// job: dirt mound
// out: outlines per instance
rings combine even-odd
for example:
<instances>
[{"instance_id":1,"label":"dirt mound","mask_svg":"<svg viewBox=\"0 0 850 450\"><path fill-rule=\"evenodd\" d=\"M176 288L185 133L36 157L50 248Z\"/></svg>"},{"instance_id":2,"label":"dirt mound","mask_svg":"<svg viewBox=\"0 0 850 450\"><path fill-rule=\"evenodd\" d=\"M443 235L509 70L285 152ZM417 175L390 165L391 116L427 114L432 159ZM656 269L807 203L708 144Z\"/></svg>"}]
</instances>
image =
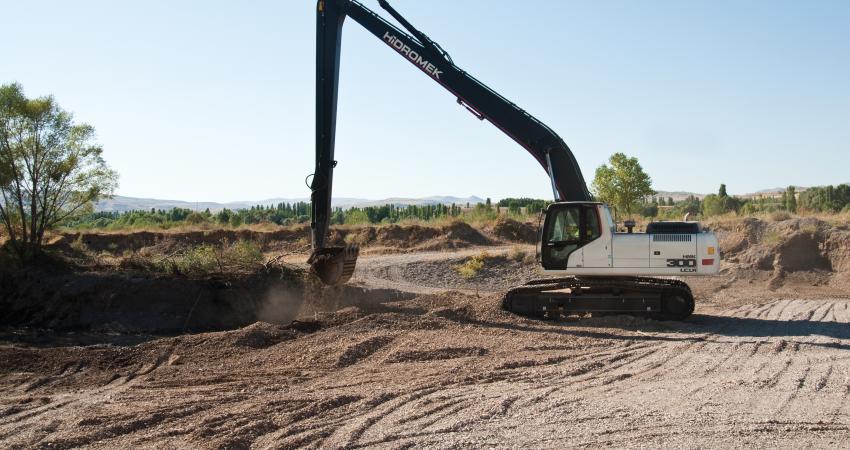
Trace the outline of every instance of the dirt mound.
<instances>
[{"instance_id":1,"label":"dirt mound","mask_svg":"<svg viewBox=\"0 0 850 450\"><path fill-rule=\"evenodd\" d=\"M817 240L819 236L806 232L800 231L796 231L787 236L776 248L777 251L774 265L788 271L817 270L831 270L831 265L829 260L821 249L822 244L822 240Z\"/></svg>"},{"instance_id":2,"label":"dirt mound","mask_svg":"<svg viewBox=\"0 0 850 450\"><path fill-rule=\"evenodd\" d=\"M850 274L850 231L841 230L831 232L824 240L822 246L822 250L829 258L833 270L840 273Z\"/></svg>"},{"instance_id":3,"label":"dirt mound","mask_svg":"<svg viewBox=\"0 0 850 450\"><path fill-rule=\"evenodd\" d=\"M344 234L342 229L337 231L345 241L362 246L375 246L405 248L410 248L437 237L442 234L440 229L432 227L425 227L417 225L409 225L405 226L395 225L388 225L380 227L365 227L360 229L356 229Z\"/></svg>"},{"instance_id":4,"label":"dirt mound","mask_svg":"<svg viewBox=\"0 0 850 450\"><path fill-rule=\"evenodd\" d=\"M782 219L770 222L752 218L725 222L711 226L718 237L725 266L740 272L737 276L760 278L750 271L770 272L771 276L768 285L773 290L785 284L788 276L792 274L802 282L820 284L824 276L850 277L850 231L813 217ZM812 278L807 273L824 275Z\"/></svg>"},{"instance_id":5,"label":"dirt mound","mask_svg":"<svg viewBox=\"0 0 850 450\"><path fill-rule=\"evenodd\" d=\"M428 227L417 225L390 225L375 227L365 227L357 229L340 229L332 231L332 239L339 244L345 242L359 245L363 247L373 247L383 249L398 249L409 251L443 250L482 245L491 245L491 241L479 231L464 222L457 221L445 226L437 227Z\"/></svg>"},{"instance_id":6,"label":"dirt mound","mask_svg":"<svg viewBox=\"0 0 850 450\"><path fill-rule=\"evenodd\" d=\"M491 232L499 239L514 242L519 242L533 244L537 242L537 230L535 225L525 222L520 222L510 218L504 217L499 217Z\"/></svg>"},{"instance_id":7,"label":"dirt mound","mask_svg":"<svg viewBox=\"0 0 850 450\"><path fill-rule=\"evenodd\" d=\"M320 328L319 324L314 322L307 323L303 322L295 322L296 327L288 326L284 327L279 325L262 322L258 322L243 328L232 334L233 341L233 345L255 349L264 348L274 345L285 340L293 339L298 336L301 330L313 332Z\"/></svg>"}]
</instances>

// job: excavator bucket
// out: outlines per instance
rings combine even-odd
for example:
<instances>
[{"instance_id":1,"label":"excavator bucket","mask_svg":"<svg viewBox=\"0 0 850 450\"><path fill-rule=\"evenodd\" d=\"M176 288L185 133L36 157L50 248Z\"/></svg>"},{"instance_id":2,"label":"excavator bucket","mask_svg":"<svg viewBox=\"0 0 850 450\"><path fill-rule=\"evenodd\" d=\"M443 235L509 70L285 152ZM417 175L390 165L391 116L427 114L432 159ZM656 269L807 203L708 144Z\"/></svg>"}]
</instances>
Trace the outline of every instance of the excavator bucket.
<instances>
[{"instance_id":1,"label":"excavator bucket","mask_svg":"<svg viewBox=\"0 0 850 450\"><path fill-rule=\"evenodd\" d=\"M325 285L333 285L344 284L350 279L354 272L357 258L359 254L359 247L355 245L348 245L344 247L328 247L314 251L308 261L311 268L311 272L319 278Z\"/></svg>"}]
</instances>

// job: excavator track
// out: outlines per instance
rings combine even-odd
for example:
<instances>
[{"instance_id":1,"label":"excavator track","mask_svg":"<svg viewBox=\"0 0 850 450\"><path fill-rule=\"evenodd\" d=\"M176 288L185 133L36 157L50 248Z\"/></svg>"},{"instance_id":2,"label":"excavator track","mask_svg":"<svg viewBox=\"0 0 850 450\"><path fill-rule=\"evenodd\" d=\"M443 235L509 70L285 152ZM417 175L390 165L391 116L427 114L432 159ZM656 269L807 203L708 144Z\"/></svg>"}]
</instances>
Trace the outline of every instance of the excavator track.
<instances>
[{"instance_id":1,"label":"excavator track","mask_svg":"<svg viewBox=\"0 0 850 450\"><path fill-rule=\"evenodd\" d=\"M561 278L533 280L523 285L512 288L503 296L503 309L522 315L541 318L557 318L563 315L582 313L616 313L648 315L664 320L683 320L692 314L695 305L691 290L687 284L678 280L643 277L567 277Z\"/></svg>"}]
</instances>

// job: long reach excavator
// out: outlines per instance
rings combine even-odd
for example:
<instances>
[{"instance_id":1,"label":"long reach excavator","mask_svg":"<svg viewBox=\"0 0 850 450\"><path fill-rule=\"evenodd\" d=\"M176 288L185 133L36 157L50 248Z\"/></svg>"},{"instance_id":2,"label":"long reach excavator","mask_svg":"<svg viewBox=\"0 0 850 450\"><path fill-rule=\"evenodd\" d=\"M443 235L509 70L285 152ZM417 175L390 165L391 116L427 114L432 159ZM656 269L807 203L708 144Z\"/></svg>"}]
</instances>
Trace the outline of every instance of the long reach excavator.
<instances>
[{"instance_id":1,"label":"long reach excavator","mask_svg":"<svg viewBox=\"0 0 850 450\"><path fill-rule=\"evenodd\" d=\"M341 35L344 19L349 16L386 45L456 97L458 103L480 120L489 121L531 154L548 174L555 200L546 209L538 243L538 261L548 278L531 281L506 291L502 307L516 313L536 317L556 318L562 315L587 312L645 314L665 319L681 320L689 316L694 310L693 294L687 284L671 277L717 274L720 264L718 242L713 233L701 229L697 222L654 222L647 225L645 233L635 233L627 222L628 232L619 232L607 205L593 201L579 167L569 147L552 129L457 66L442 47L412 25L384 0L378 2L407 32L402 30L354 0L319 0L317 4L316 81L316 141L315 170L310 184L312 205L312 253L309 260L312 272L327 285L346 283L353 274L359 251L356 246L330 246L327 242L331 212L332 177L336 162L334 154Z\"/></svg>"}]
</instances>

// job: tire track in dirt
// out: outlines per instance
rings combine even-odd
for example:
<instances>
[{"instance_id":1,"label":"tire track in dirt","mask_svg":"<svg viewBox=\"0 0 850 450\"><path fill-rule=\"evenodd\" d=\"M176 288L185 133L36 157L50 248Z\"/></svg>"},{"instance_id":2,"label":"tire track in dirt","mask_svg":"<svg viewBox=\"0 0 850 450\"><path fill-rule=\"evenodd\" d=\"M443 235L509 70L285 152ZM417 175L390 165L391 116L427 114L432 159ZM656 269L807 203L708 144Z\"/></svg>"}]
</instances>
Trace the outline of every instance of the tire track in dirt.
<instances>
[{"instance_id":1,"label":"tire track in dirt","mask_svg":"<svg viewBox=\"0 0 850 450\"><path fill-rule=\"evenodd\" d=\"M472 256L485 252L493 256L508 254L514 246L489 246L487 247L475 247L447 252L438 251L381 255L365 255L360 257L352 280L368 288L375 288L390 289L419 294L433 294L451 291L455 291L473 295L482 292L489 292L494 291L486 288L474 289L448 285L424 285L409 282L402 277L400 267L415 263L439 261L448 261Z\"/></svg>"},{"instance_id":2,"label":"tire track in dirt","mask_svg":"<svg viewBox=\"0 0 850 450\"><path fill-rule=\"evenodd\" d=\"M183 366L160 370L174 350L165 347L150 359L117 372L110 382L77 392L62 392L60 381L49 381L30 391L35 407L0 414L0 438L33 445L124 447L224 447L397 448L493 446L558 447L565 445L599 445L740 446L755 442L825 443L845 433L850 422L846 407L850 390L850 337L844 299L782 301L730 308L717 315L699 314L687 322L662 322L606 317L551 323L537 322L459 302L473 320L461 321L438 316L428 327L410 328L411 318L429 314L427 298L411 306L407 317L399 301L389 314L358 313L342 325L330 325L315 334L261 349L240 350L240 354L196 366L189 356ZM26 378L29 384L43 377L79 377L91 369L64 362L47 374L34 373ZM36 399L49 394L48 409ZM16 383L24 379L16 375L3 381Z\"/></svg>"},{"instance_id":3,"label":"tire track in dirt","mask_svg":"<svg viewBox=\"0 0 850 450\"><path fill-rule=\"evenodd\" d=\"M168 348L152 363L144 365L139 369L131 369L124 377L123 381L115 382L123 377L117 373L106 383L102 386L71 393L60 395L58 400L49 402L39 407L20 414L13 414L0 419L0 429L6 425L12 425L9 432L1 433L0 438L4 438L29 429L35 429L44 424L58 423L65 410L72 409L79 412L94 407L109 398L116 396L132 387L137 376L149 374L160 366L172 356L174 348L173 344ZM30 392L40 387L44 387L62 378L66 378L79 374L83 367L83 363L79 362L75 364L67 364L60 369L58 375L37 380L37 383L31 384L25 388L23 392ZM38 432L30 445L38 444L44 436L40 436ZM128 428L117 425L110 431L117 432ZM63 446L63 442L51 443L59 448ZM72 441L68 445L75 446Z\"/></svg>"},{"instance_id":4,"label":"tire track in dirt","mask_svg":"<svg viewBox=\"0 0 850 450\"><path fill-rule=\"evenodd\" d=\"M669 400L657 396L642 400L641 405L659 411L671 409L684 398L709 398L724 393L716 387L733 384L739 392L741 387L753 386L757 391L746 389L732 397L745 411L771 405L776 417L785 417L793 409L795 414L812 414L799 411L801 403L812 404L811 396L823 392L834 369L836 354L828 347L808 347L822 338L815 333L831 311L840 310L843 302L816 302L777 302L770 308L759 307L756 314L749 310L732 311L729 315L733 320L739 317L743 319L757 315L768 322L754 329L745 322L730 321L718 329L716 333L702 337L704 341L680 348L668 343L664 345L678 356L664 360L662 366L656 366L657 361L651 361L643 367L651 370L612 383L605 392L616 400L618 394L655 382L665 387L646 388L646 392L665 391ZM770 352L749 351L746 339L750 334L762 337L753 349L770 345ZM702 373L696 386L680 393L675 386L675 380L682 380L684 384L692 384L694 373ZM660 377L653 377L652 370L664 369L665 365L673 368ZM802 352L803 348L830 355L819 355L814 359ZM828 412L833 423L840 414L839 409ZM755 367L744 377L738 367ZM848 345L847 340L835 338L830 340ZM763 370L769 370L768 376L758 376ZM789 342L799 335L802 340ZM787 334L783 331L790 326L792 330ZM844 398L837 401L840 408ZM683 357L682 353L694 353ZM703 390L710 391L701 396Z\"/></svg>"}]
</instances>

